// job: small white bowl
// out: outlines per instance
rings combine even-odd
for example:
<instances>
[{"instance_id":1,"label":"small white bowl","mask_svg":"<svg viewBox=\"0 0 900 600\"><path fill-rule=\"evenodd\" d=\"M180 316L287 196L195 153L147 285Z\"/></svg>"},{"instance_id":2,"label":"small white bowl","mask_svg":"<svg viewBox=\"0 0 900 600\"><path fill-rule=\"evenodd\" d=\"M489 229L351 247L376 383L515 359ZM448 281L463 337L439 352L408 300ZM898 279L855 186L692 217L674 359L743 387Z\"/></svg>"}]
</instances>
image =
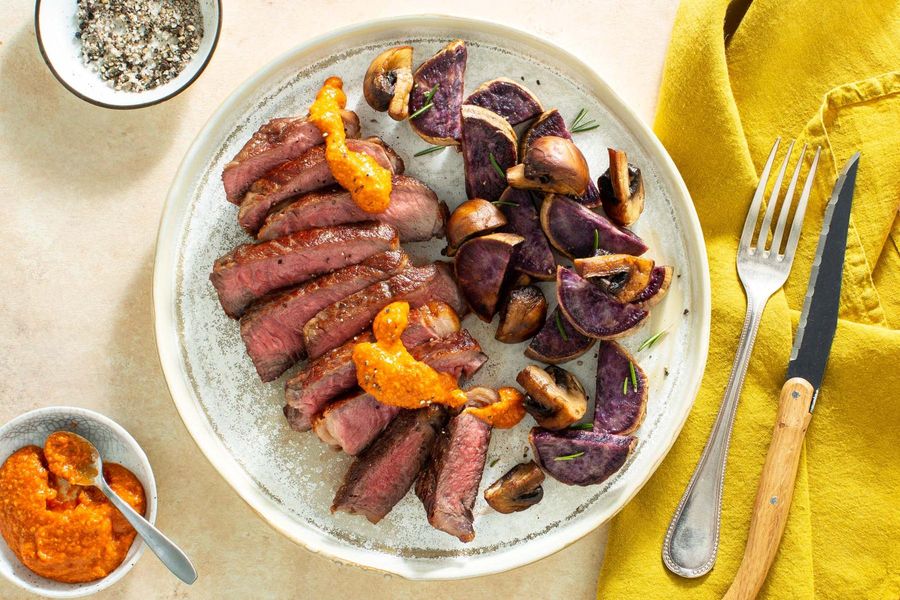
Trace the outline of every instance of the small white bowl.
<instances>
[{"instance_id":1,"label":"small white bowl","mask_svg":"<svg viewBox=\"0 0 900 600\"><path fill-rule=\"evenodd\" d=\"M14 452L27 445L42 446L51 432L63 430L75 432L92 442L98 449L104 463L115 462L129 469L143 485L146 499L146 518L151 524L155 522L157 514L157 489L151 466L144 452L132 436L118 424L103 415L87 409L72 407L46 407L23 414L0 427L0 465ZM110 586L119 580L133 567L143 552L145 544L138 535L130 548L123 562L112 572L104 578L91 582L75 584L57 582L37 575L22 564L13 553L4 540L0 537L0 575L29 592L52 598L74 598L93 594Z\"/></svg>"},{"instance_id":2,"label":"small white bowl","mask_svg":"<svg viewBox=\"0 0 900 600\"><path fill-rule=\"evenodd\" d=\"M199 0L203 21L204 33L198 51L180 74L168 82L155 88L140 92L117 91L96 72L83 63L81 52L81 42L75 35L78 29L76 0L37 0L35 7L35 30L39 48L44 60L56 78L70 91L83 100L102 107L118 109L133 109L157 104L175 96L185 89L200 76L210 60L217 44L221 27L221 0Z\"/></svg>"}]
</instances>

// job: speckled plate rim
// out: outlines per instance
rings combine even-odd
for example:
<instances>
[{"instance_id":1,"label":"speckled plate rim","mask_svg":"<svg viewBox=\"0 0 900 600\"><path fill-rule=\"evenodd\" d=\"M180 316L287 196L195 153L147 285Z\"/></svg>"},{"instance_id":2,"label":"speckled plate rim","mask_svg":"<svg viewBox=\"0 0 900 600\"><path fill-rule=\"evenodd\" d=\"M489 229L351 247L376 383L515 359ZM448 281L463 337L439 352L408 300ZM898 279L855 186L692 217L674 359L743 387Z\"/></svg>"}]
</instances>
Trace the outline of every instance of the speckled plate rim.
<instances>
[{"instance_id":1,"label":"speckled plate rim","mask_svg":"<svg viewBox=\"0 0 900 600\"><path fill-rule=\"evenodd\" d=\"M469 578L503 572L544 558L568 546L609 520L637 494L666 456L684 424L699 389L708 354L710 322L710 291L709 270L702 230L691 199L680 173L656 136L598 74L570 52L521 30L476 19L439 15L411 15L363 22L323 34L282 54L241 84L216 110L188 150L170 188L161 219L157 241L153 285L153 308L158 355L172 398L188 430L205 456L241 498L275 530L310 550L343 563L395 574L414 580L444 580ZM422 27L440 27L460 32L475 31L535 47L576 71L627 129L643 144L673 192L672 204L686 233L689 274L695 287L690 307L698 319L690 340L697 367L681 391L691 399L681 404L677 413L671 414L671 438L659 441L647 468L634 472L614 503L593 513L577 527L563 527L539 539L505 551L501 561L494 557L465 558L423 563L362 548L354 548L317 530L306 527L289 516L278 503L265 496L216 435L193 390L181 356L176 313L178 250L177 242L189 212L195 174L207 166L202 157L208 156L209 132L230 126L229 117L246 103L262 82L304 55L354 43L354 38L403 28L413 32Z\"/></svg>"}]
</instances>

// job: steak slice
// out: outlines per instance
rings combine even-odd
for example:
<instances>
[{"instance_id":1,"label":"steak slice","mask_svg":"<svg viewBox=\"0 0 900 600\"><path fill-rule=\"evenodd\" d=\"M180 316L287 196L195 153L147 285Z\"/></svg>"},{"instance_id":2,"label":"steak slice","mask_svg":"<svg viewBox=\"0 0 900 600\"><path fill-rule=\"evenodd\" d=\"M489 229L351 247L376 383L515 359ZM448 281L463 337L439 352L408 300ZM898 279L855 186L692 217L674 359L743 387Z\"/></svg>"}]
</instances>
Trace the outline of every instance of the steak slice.
<instances>
[{"instance_id":1,"label":"steak slice","mask_svg":"<svg viewBox=\"0 0 900 600\"><path fill-rule=\"evenodd\" d=\"M456 283L445 264L439 262L421 267L410 267L389 279L373 284L322 310L305 324L303 335L308 354L312 358L316 358L337 347L360 333L371 324L378 312L389 304L396 301L407 301L413 309L431 300L447 302L459 314L464 313L465 305Z\"/></svg>"},{"instance_id":2,"label":"steak slice","mask_svg":"<svg viewBox=\"0 0 900 600\"><path fill-rule=\"evenodd\" d=\"M295 376L285 383L285 415L292 429L303 432L311 428L311 418L331 400L357 386L356 367L352 360L352 350L357 343L374 340L371 332L366 332L312 361ZM410 311L408 326L401 336L404 345L411 348L429 340L444 337L460 330L460 322L455 312L445 303L433 301Z\"/></svg>"},{"instance_id":3,"label":"steak slice","mask_svg":"<svg viewBox=\"0 0 900 600\"><path fill-rule=\"evenodd\" d=\"M335 185L336 181L326 160L324 144L311 148L299 157L276 167L252 184L240 206L238 221L242 228L251 235L255 235L265 220L271 209L281 202L293 196ZM379 165L396 173L402 173L404 166L398 155L378 138L368 138L364 140L348 139L347 144L350 150L367 154L376 160Z\"/></svg>"},{"instance_id":4,"label":"steak slice","mask_svg":"<svg viewBox=\"0 0 900 600\"><path fill-rule=\"evenodd\" d=\"M235 157L224 167L222 177L227 199L234 204L240 204L245 193L257 179L280 164L298 157L311 148L325 143L320 131L307 117L274 118L262 125L245 144ZM358 138L360 128L358 116L354 112L345 110L341 112L347 138Z\"/></svg>"},{"instance_id":5,"label":"steak slice","mask_svg":"<svg viewBox=\"0 0 900 600\"><path fill-rule=\"evenodd\" d=\"M429 240L433 237L443 237L448 211L447 207L428 186L414 178L402 175L393 175L392 188L388 209L381 213L369 213L360 208L353 200L349 192L341 188L333 188L325 191L309 192L270 214L257 234L259 240L273 239L304 229L370 220L390 224L397 229L401 242L413 242Z\"/></svg>"},{"instance_id":6,"label":"steak slice","mask_svg":"<svg viewBox=\"0 0 900 600\"><path fill-rule=\"evenodd\" d=\"M402 411L375 442L354 460L347 472L343 483L336 494L331 509L333 513L339 511L363 515L372 523L378 523L406 494L430 456L436 438L446 419L446 411L441 405L432 405L416 411Z\"/></svg>"},{"instance_id":7,"label":"steak slice","mask_svg":"<svg viewBox=\"0 0 900 600\"><path fill-rule=\"evenodd\" d=\"M355 264L375 254L398 248L399 242L396 231L389 224L365 223L356 225L319 228L302 231L279 239L261 243L241 245L215 261L210 278L225 312L232 318L239 318L250 303L270 292L305 281L313 277L351 264Z\"/></svg>"},{"instance_id":8,"label":"steak slice","mask_svg":"<svg viewBox=\"0 0 900 600\"><path fill-rule=\"evenodd\" d=\"M373 397L362 392L356 393L327 406L325 410L313 420L313 427L316 433L323 441L352 455L359 453L372 442L399 412L398 408L381 404ZM409 350L415 358L428 364L439 371L449 373L458 379L462 376L469 377L487 360L478 343L465 329L440 339L433 339Z\"/></svg>"},{"instance_id":9,"label":"steak slice","mask_svg":"<svg viewBox=\"0 0 900 600\"><path fill-rule=\"evenodd\" d=\"M334 448L341 450L354 457L361 452L390 424L400 411L399 407L383 404L367 393L358 390L330 404L321 415L317 416L313 422L313 429L320 439Z\"/></svg>"},{"instance_id":10,"label":"steak slice","mask_svg":"<svg viewBox=\"0 0 900 600\"><path fill-rule=\"evenodd\" d=\"M435 528L454 536L463 542L471 541L475 538L473 509L484 468L491 436L491 426L469 413L461 412L452 418L436 444L432 459L416 483L415 492L424 505L429 523Z\"/></svg>"},{"instance_id":11,"label":"steak slice","mask_svg":"<svg viewBox=\"0 0 900 600\"><path fill-rule=\"evenodd\" d=\"M306 282L290 290L265 297L253 303L241 318L240 331L247 350L262 381L267 382L275 379L296 362L305 357L302 333L303 325L322 308L373 283L387 278L403 270L408 265L408 257L403 250L391 250L370 257L358 264L345 267L331 273Z\"/></svg>"}]
</instances>

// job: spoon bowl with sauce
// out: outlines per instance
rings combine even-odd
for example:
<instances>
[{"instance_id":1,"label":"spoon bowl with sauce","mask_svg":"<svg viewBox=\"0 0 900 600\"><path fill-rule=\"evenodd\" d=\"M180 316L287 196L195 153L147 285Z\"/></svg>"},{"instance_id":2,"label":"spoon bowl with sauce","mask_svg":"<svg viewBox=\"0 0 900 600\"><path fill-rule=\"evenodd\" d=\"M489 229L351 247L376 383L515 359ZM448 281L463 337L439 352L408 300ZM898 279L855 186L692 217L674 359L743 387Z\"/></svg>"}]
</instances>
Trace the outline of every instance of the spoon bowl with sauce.
<instances>
[{"instance_id":1,"label":"spoon bowl with sauce","mask_svg":"<svg viewBox=\"0 0 900 600\"><path fill-rule=\"evenodd\" d=\"M51 434L46 441L44 451L49 471L75 485L96 487L110 501L169 570L185 583L192 584L198 577L196 570L185 553L161 532L136 511L110 487L103 475L103 466L99 451L92 443L80 435L67 431L58 431Z\"/></svg>"}]
</instances>

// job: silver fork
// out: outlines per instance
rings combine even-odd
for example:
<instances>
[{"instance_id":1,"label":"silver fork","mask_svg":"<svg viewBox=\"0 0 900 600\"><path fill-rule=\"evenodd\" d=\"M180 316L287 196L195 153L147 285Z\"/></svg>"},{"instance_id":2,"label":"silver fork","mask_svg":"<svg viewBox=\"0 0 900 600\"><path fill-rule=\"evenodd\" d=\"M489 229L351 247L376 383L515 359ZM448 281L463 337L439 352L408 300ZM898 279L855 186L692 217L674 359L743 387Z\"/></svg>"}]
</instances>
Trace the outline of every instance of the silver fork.
<instances>
[{"instance_id":1,"label":"silver fork","mask_svg":"<svg viewBox=\"0 0 900 600\"><path fill-rule=\"evenodd\" d=\"M717 557L722 494L726 460L736 408L763 311L770 297L784 285L791 269L820 153L817 149L796 208L784 252L780 252L786 225L807 147L804 145L786 192L771 243L767 246L776 204L794 145L792 141L784 158L774 184L757 238L753 241L765 190L780 142L780 137L775 142L762 173L745 221L737 257L737 270L747 297L747 312L732 370L712 432L666 533L662 555L664 563L670 571L683 577L694 578L709 573Z\"/></svg>"}]
</instances>

